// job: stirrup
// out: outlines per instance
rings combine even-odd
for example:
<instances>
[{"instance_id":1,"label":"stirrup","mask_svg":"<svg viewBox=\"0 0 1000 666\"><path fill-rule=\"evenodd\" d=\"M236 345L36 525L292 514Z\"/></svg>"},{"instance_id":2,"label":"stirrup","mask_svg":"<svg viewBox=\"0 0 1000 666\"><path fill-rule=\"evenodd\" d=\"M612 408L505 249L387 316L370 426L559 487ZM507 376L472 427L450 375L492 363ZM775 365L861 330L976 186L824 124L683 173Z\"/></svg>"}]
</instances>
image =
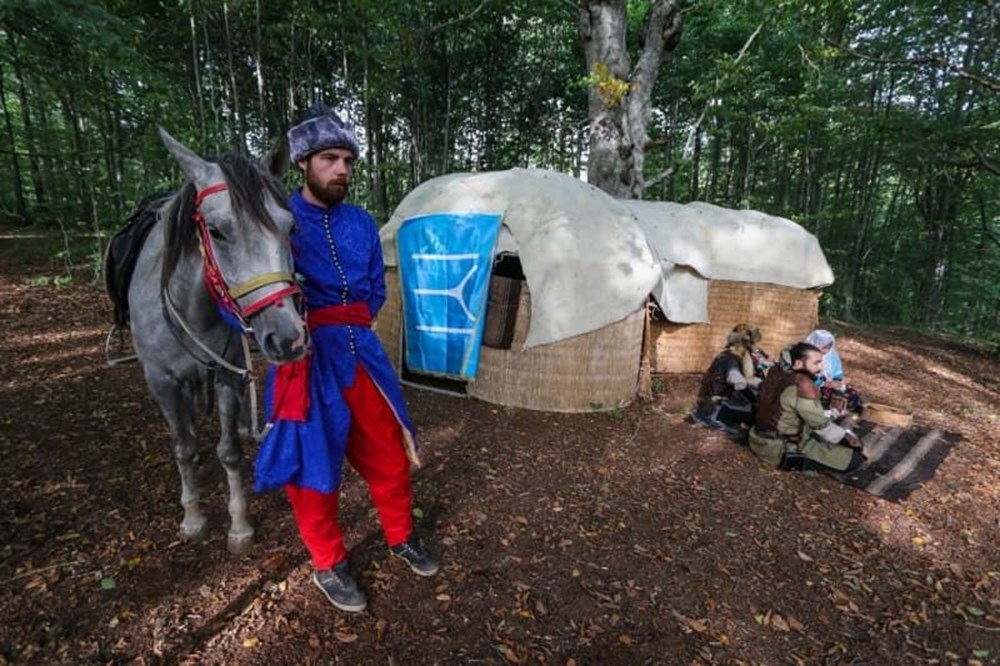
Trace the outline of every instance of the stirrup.
<instances>
[{"instance_id":1,"label":"stirrup","mask_svg":"<svg viewBox=\"0 0 1000 666\"><path fill-rule=\"evenodd\" d=\"M124 355L125 345L126 347L124 329L116 323L109 332L106 338L104 348L107 366L111 367L117 365L137 361L137 354ZM112 358L112 340L117 333L117 348L115 351L116 357Z\"/></svg>"}]
</instances>

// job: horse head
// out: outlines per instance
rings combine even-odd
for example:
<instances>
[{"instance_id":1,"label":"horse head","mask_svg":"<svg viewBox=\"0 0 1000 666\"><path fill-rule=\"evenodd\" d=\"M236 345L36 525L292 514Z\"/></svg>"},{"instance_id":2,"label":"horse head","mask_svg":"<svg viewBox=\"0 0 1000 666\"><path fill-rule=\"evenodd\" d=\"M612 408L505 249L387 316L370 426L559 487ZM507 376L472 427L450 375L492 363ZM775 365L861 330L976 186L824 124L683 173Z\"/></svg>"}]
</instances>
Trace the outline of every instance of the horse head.
<instances>
[{"instance_id":1,"label":"horse head","mask_svg":"<svg viewBox=\"0 0 1000 666\"><path fill-rule=\"evenodd\" d=\"M302 294L295 282L289 235L295 221L285 204L278 180L289 162L278 148L266 158L267 167L239 155L225 155L216 162L206 161L160 128L160 137L189 180L165 216L165 250L162 284L165 289L181 258L201 247L204 282L217 307L212 316L231 315L247 333L252 332L263 355L270 362L279 364L301 359L308 349L308 331L296 305Z\"/></svg>"}]
</instances>

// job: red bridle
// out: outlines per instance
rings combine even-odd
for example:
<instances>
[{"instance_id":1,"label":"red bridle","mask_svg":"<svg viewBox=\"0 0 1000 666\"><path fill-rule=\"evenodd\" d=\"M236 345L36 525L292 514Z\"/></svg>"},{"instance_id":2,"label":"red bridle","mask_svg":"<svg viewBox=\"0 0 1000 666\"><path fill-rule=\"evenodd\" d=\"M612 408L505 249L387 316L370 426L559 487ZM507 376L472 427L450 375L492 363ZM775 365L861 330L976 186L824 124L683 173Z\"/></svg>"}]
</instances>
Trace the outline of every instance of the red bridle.
<instances>
[{"instance_id":1,"label":"red bridle","mask_svg":"<svg viewBox=\"0 0 1000 666\"><path fill-rule=\"evenodd\" d=\"M301 295L301 290L291 273L279 272L267 273L250 279L233 287L229 287L219 267L215 257L207 224L199 208L207 196L227 190L228 186L225 182L212 185L198 192L194 203L195 211L193 218L198 226L203 262L203 274L205 285L213 299L219 307L237 319L245 332L252 331L248 319L269 306L282 307L281 301L287 296ZM248 295L266 286L279 283L288 283L284 287L252 302L246 306L240 306L238 299Z\"/></svg>"}]
</instances>

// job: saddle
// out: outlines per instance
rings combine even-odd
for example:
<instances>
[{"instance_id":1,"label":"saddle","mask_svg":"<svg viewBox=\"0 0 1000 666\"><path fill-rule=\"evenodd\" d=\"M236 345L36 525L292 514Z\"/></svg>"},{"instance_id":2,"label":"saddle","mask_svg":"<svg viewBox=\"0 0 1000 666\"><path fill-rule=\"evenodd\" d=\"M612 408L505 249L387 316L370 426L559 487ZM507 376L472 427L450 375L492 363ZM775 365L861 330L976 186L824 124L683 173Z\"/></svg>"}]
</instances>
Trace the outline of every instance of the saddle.
<instances>
[{"instance_id":1,"label":"saddle","mask_svg":"<svg viewBox=\"0 0 1000 666\"><path fill-rule=\"evenodd\" d=\"M125 225L109 242L105 254L103 268L105 287L114 309L114 324L116 328L127 327L129 323L128 294L132 277L139 254L150 231L157 221L159 211L163 204L174 193L170 192L157 192L146 197L140 202L138 208L127 221Z\"/></svg>"}]
</instances>

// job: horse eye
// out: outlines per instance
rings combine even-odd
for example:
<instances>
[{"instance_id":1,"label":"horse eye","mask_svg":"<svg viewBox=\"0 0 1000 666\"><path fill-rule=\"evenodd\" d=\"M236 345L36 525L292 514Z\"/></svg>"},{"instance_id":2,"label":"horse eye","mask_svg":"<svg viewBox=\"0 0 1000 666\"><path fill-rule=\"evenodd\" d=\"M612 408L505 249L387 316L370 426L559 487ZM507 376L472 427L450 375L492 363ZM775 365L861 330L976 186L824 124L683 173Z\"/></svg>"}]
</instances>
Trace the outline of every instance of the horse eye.
<instances>
[{"instance_id":1,"label":"horse eye","mask_svg":"<svg viewBox=\"0 0 1000 666\"><path fill-rule=\"evenodd\" d=\"M225 241L226 239L224 235L214 226L209 226L209 233L212 238L216 240Z\"/></svg>"}]
</instances>

